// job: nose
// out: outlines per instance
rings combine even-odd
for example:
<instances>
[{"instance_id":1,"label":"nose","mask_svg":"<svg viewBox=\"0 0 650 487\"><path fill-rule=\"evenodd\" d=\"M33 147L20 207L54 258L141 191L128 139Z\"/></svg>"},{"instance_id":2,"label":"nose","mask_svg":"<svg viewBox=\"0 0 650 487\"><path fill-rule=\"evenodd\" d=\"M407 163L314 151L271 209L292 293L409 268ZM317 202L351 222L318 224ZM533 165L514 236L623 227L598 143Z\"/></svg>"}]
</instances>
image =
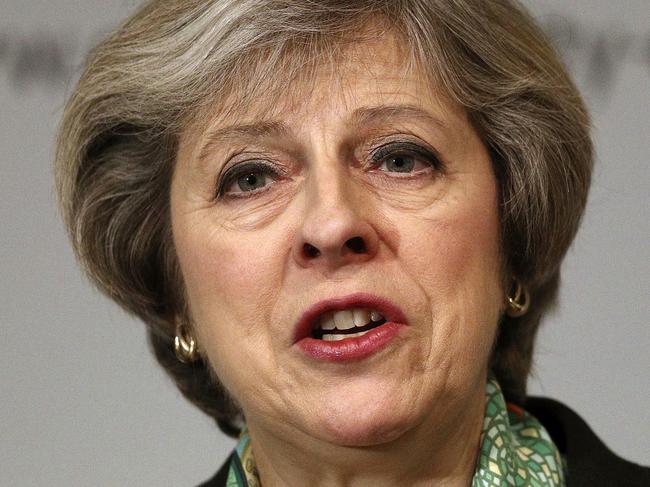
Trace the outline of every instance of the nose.
<instances>
[{"instance_id":1,"label":"nose","mask_svg":"<svg viewBox=\"0 0 650 487\"><path fill-rule=\"evenodd\" d=\"M346 265L362 263L371 259L377 254L379 239L375 229L370 220L371 210L368 203L368 198L361 194L361 189L350 183L344 172L328 178L322 177L315 182L311 181L306 186L306 201L301 224L297 230L292 250L293 258L303 268L318 268L324 272L330 272Z\"/></svg>"}]
</instances>

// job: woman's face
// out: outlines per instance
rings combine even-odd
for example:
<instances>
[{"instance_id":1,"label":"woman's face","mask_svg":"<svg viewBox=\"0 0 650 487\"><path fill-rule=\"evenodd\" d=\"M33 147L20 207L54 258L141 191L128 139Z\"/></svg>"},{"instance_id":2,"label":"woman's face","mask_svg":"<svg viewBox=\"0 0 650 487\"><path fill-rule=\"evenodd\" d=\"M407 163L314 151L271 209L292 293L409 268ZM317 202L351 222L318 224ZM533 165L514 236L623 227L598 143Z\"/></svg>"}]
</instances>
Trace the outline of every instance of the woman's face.
<instances>
[{"instance_id":1,"label":"woman's face","mask_svg":"<svg viewBox=\"0 0 650 487\"><path fill-rule=\"evenodd\" d=\"M394 440L414 428L452 428L466 410L482 411L487 363L503 301L496 184L487 152L462 109L450 102L416 74L401 68L404 55L395 45L387 42L351 47L335 70L324 70L310 87L297 84L287 87L287 96L270 106L267 99L225 118L216 106L211 119L182 135L171 191L173 233L200 350L243 409L251 430L286 436L298 434L343 445L375 445ZM361 325L374 316L370 331L355 338L345 337L356 315ZM368 314L373 309L382 316Z\"/></svg>"}]
</instances>

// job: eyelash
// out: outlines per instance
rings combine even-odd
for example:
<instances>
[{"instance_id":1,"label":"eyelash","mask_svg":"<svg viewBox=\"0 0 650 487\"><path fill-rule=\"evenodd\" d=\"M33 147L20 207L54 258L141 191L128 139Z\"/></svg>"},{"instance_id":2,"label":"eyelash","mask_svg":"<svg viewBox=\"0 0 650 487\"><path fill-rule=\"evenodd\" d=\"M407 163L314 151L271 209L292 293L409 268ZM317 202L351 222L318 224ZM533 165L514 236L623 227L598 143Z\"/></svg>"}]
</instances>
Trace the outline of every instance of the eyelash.
<instances>
[{"instance_id":1,"label":"eyelash","mask_svg":"<svg viewBox=\"0 0 650 487\"><path fill-rule=\"evenodd\" d=\"M438 155L433 151L415 143L399 141L397 142L390 142L382 145L371 151L371 161L370 165L373 167L379 167L385 162L392 158L401 157L411 157L421 161L428 165L435 171L441 172L444 167ZM418 171L409 175L413 176L418 174L422 171Z\"/></svg>"},{"instance_id":2,"label":"eyelash","mask_svg":"<svg viewBox=\"0 0 650 487\"><path fill-rule=\"evenodd\" d=\"M430 166L433 171L440 172L444 170L444 166L435 152L415 143L403 142L389 142L373 149L370 153L370 161L367 165L376 169L391 158L404 157L412 157ZM239 164L227 170L221 178L217 186L216 199L227 198L246 198L265 191L269 186L256 190L231 194L227 194L226 190L241 177L250 174L263 174L277 180L285 175L274 166L262 160L250 160ZM406 176L390 176L405 178L413 177L424 171L417 171Z\"/></svg>"}]
</instances>

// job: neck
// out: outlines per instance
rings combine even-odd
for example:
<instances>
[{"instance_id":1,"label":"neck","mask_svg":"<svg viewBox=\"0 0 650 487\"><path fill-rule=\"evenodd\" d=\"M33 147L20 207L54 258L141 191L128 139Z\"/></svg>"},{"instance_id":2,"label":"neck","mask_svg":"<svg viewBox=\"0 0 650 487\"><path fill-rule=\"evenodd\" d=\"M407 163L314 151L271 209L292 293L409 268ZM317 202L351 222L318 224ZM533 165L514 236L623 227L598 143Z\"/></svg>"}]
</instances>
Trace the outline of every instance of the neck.
<instances>
[{"instance_id":1,"label":"neck","mask_svg":"<svg viewBox=\"0 0 650 487\"><path fill-rule=\"evenodd\" d=\"M254 422L249 422L248 427L254 450L256 464L263 487L297 487L307 485L319 487L357 487L371 485L378 487L410 486L415 487L443 486L448 487L466 487L470 485L474 473L484 415L485 401L484 390L469 400L461 410L450 411L437 408L419 424L392 441L368 447L347 447L325 442L296 430L288 432L269 431ZM444 422L439 421L441 417L447 418Z\"/></svg>"}]
</instances>

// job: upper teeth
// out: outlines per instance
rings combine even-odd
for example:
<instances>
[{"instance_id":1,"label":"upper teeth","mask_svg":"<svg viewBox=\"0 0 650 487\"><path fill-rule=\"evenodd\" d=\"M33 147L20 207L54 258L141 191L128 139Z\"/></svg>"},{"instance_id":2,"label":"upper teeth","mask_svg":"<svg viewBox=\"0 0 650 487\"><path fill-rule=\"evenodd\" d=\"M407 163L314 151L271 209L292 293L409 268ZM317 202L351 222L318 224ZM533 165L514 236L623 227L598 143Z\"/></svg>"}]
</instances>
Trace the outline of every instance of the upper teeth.
<instances>
[{"instance_id":1,"label":"upper teeth","mask_svg":"<svg viewBox=\"0 0 650 487\"><path fill-rule=\"evenodd\" d=\"M359 308L351 309L331 312L327 312L321 316L318 327L324 330L347 330L355 327L362 327L366 325L371 321L379 322L385 318L380 313L374 310Z\"/></svg>"}]
</instances>

